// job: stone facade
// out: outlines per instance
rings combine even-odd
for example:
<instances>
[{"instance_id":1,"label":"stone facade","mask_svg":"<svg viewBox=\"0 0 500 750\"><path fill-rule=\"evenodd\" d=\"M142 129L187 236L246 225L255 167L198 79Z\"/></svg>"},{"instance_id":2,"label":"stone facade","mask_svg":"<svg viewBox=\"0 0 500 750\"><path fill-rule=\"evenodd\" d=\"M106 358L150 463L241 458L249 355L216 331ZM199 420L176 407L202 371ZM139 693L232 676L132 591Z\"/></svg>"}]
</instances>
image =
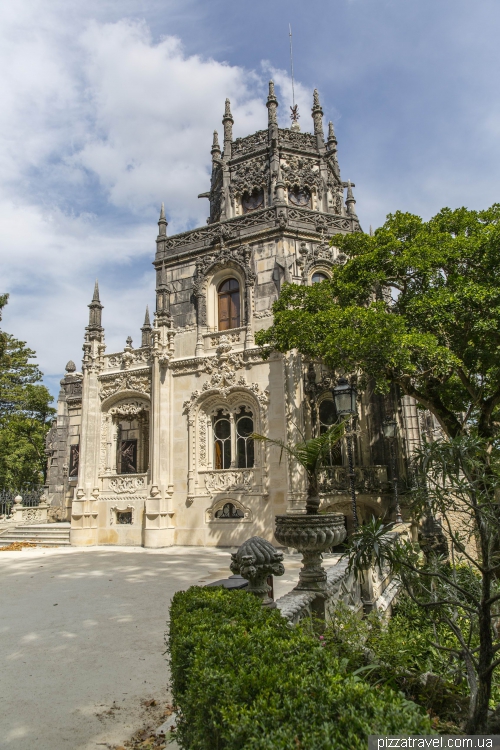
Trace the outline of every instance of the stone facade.
<instances>
[{"instance_id":1,"label":"stone facade","mask_svg":"<svg viewBox=\"0 0 500 750\"><path fill-rule=\"evenodd\" d=\"M290 460L280 460L279 450L260 443L249 447L247 429L292 442L302 434L317 434L333 420L332 374L294 354L263 359L253 340L257 331L272 324L272 306L284 281L307 285L330 274L333 266L345 260L330 241L337 234L360 231L351 184L342 182L337 159L337 142L331 122L326 143L317 91L313 100L313 133L278 127L276 113L278 104L271 81L267 103L268 129L233 141L230 105L226 100L223 151L214 132L211 189L199 197L210 199L210 214L206 226L169 237L163 206L160 215L155 259L156 309L152 326L147 311L138 348L129 337L123 351L106 354L97 283L85 335L82 373L70 362L61 384L57 417L47 439L49 472L47 492L53 517L71 520L71 543L76 545L125 544L161 547L172 545L238 545L253 535L273 541L274 515L304 510L306 478ZM389 454L380 430L385 414L397 412L400 425L399 471L404 473L405 457L421 434L414 403L407 399L403 404L365 392L360 399L355 459L360 519L385 512L391 504ZM348 480L344 454L323 473L322 508L343 512L350 526ZM231 298L231 323L221 324L221 285L230 279L239 292Z\"/></svg>"}]
</instances>

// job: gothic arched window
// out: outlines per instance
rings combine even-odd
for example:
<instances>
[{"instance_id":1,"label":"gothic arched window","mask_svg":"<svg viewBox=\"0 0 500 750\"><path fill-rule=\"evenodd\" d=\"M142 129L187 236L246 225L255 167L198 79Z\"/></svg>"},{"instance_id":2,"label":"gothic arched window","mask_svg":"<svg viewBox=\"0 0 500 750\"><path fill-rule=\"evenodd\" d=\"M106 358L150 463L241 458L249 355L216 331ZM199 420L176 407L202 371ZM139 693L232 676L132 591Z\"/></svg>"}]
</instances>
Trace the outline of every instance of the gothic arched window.
<instances>
[{"instance_id":1,"label":"gothic arched window","mask_svg":"<svg viewBox=\"0 0 500 750\"><path fill-rule=\"evenodd\" d=\"M254 464L254 442L251 436L254 431L253 413L245 406L241 406L235 413L228 414L225 410L219 409L213 417L213 468L219 470L234 468L252 468Z\"/></svg>"},{"instance_id":2,"label":"gothic arched window","mask_svg":"<svg viewBox=\"0 0 500 750\"><path fill-rule=\"evenodd\" d=\"M240 287L238 281L233 277L222 282L218 289L218 330L221 331L240 327Z\"/></svg>"},{"instance_id":3,"label":"gothic arched window","mask_svg":"<svg viewBox=\"0 0 500 750\"><path fill-rule=\"evenodd\" d=\"M228 415L224 414L222 409L217 412L214 418L213 426L214 432L214 469L228 469L231 465L231 423Z\"/></svg>"},{"instance_id":4,"label":"gothic arched window","mask_svg":"<svg viewBox=\"0 0 500 750\"><path fill-rule=\"evenodd\" d=\"M326 274L319 272L316 272L312 275L311 284L320 283L328 278Z\"/></svg>"},{"instance_id":5,"label":"gothic arched window","mask_svg":"<svg viewBox=\"0 0 500 750\"><path fill-rule=\"evenodd\" d=\"M242 406L235 416L236 428L236 441L237 463L237 468L251 468L254 464L254 442L251 436L254 431L253 419L253 415L247 408Z\"/></svg>"}]
</instances>

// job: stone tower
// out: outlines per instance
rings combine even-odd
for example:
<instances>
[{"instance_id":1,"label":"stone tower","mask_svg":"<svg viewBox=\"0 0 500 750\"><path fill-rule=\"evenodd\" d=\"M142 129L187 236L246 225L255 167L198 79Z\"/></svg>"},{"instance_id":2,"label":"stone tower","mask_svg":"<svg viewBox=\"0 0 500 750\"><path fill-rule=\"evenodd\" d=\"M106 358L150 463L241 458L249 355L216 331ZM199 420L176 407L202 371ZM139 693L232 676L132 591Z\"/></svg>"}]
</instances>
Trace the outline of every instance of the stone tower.
<instances>
[{"instance_id":1,"label":"stone tower","mask_svg":"<svg viewBox=\"0 0 500 750\"><path fill-rule=\"evenodd\" d=\"M285 282L309 285L330 276L333 265L344 261L331 239L337 234L360 231L351 182L342 182L337 157L337 140L330 122L326 142L318 91L313 92L313 132L301 132L296 121L290 129L277 126L278 103L271 80L267 99L268 128L234 141L230 103L227 99L223 119L223 151L214 132L210 190L198 196L209 200L210 210L206 226L168 237L164 206L160 213L154 263L156 278L156 309L152 326L148 310L141 331L141 347L135 348L130 337L122 352L105 354L98 286L90 306L90 321L86 330L82 374L69 373L61 382L59 441L49 463L48 497L70 517L72 544L216 545L235 546L254 534L273 540L274 515L285 512L302 512L306 500L305 477L294 463L280 459L279 451L248 437L254 432L289 441L325 430L336 418L331 392L333 374L293 353L264 360L254 341L255 332L272 323L272 306ZM359 407L360 436L356 446L356 475L360 518L381 513L389 507L388 452L380 432L384 413L397 405L364 394ZM350 525L347 470L344 455L333 457L322 482L322 506L343 511ZM400 472L404 470L403 454L409 421L417 419L410 404L401 418Z\"/></svg>"}]
</instances>

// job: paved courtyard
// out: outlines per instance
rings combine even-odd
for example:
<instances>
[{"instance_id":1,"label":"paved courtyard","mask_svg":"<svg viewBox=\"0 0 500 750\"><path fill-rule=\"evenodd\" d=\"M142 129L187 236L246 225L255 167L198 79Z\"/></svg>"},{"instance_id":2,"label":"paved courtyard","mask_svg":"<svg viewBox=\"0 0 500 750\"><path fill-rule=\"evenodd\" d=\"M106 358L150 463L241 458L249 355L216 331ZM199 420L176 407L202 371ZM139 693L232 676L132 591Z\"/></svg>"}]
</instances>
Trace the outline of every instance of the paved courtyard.
<instances>
[{"instance_id":1,"label":"paved courtyard","mask_svg":"<svg viewBox=\"0 0 500 750\"><path fill-rule=\"evenodd\" d=\"M229 576L229 550L190 547L155 550L98 547L94 548L49 548L25 549L19 552L0 552L0 748L11 750L102 750L122 743L148 720L143 701L154 699L161 705L168 703L168 671L164 653L164 636L170 600L176 591ZM299 556L285 555L285 576L275 579L275 597L281 596L295 586L300 566Z\"/></svg>"}]
</instances>

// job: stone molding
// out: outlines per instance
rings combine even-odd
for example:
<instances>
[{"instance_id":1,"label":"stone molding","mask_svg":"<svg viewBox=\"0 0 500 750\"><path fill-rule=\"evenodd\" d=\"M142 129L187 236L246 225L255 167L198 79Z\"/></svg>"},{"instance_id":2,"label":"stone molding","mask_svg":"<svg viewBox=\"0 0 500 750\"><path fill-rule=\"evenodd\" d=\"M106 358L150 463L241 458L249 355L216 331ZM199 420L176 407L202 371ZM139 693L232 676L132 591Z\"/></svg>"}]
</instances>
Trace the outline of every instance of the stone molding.
<instances>
[{"instance_id":1,"label":"stone molding","mask_svg":"<svg viewBox=\"0 0 500 750\"><path fill-rule=\"evenodd\" d=\"M149 370L137 370L118 374L101 376L100 381L100 396L102 402L121 391L134 391L149 397L151 389Z\"/></svg>"},{"instance_id":2,"label":"stone molding","mask_svg":"<svg viewBox=\"0 0 500 750\"><path fill-rule=\"evenodd\" d=\"M109 479L109 490L118 494L127 494L132 495L143 490L147 488L146 476L130 475L121 475Z\"/></svg>"},{"instance_id":3,"label":"stone molding","mask_svg":"<svg viewBox=\"0 0 500 750\"><path fill-rule=\"evenodd\" d=\"M254 478L254 471L251 469L230 469L228 470L212 470L199 473L204 475L206 489L209 494L213 495L224 492L235 492L248 493L252 491L252 482Z\"/></svg>"}]
</instances>

